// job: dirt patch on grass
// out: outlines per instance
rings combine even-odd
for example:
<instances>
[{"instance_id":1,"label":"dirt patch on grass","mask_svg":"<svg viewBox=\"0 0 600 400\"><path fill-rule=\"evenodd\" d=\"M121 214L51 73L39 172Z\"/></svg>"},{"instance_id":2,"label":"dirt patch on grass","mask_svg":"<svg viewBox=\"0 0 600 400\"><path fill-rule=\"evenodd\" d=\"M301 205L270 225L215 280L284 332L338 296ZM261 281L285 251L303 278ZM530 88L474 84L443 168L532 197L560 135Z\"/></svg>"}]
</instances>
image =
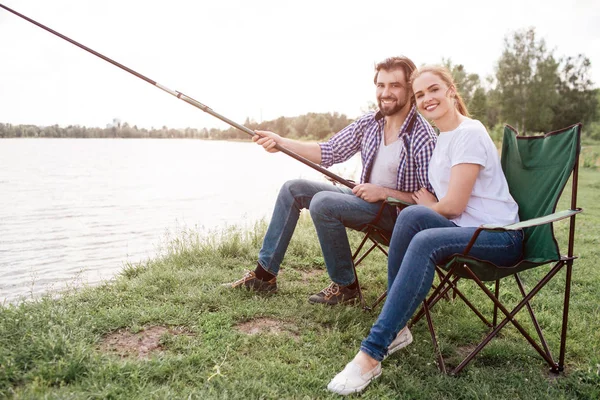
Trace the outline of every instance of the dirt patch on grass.
<instances>
[{"instance_id":1,"label":"dirt patch on grass","mask_svg":"<svg viewBox=\"0 0 600 400\"><path fill-rule=\"evenodd\" d=\"M477 344L467 344L469 345L459 346L456 349L456 355L457 365L459 361L460 362L472 352L477 346Z\"/></svg>"},{"instance_id":2,"label":"dirt patch on grass","mask_svg":"<svg viewBox=\"0 0 600 400\"><path fill-rule=\"evenodd\" d=\"M264 317L265 318L259 318L243 322L236 325L238 331L248 335L264 334L281 335L287 335L298 341L299 336L297 327L291 323L277 319Z\"/></svg>"},{"instance_id":3,"label":"dirt patch on grass","mask_svg":"<svg viewBox=\"0 0 600 400\"><path fill-rule=\"evenodd\" d=\"M301 279L303 283L307 283L313 279L314 278L321 275L323 272L323 270L313 270L307 271L302 270L300 271L301 277Z\"/></svg>"},{"instance_id":4,"label":"dirt patch on grass","mask_svg":"<svg viewBox=\"0 0 600 400\"><path fill-rule=\"evenodd\" d=\"M133 333L126 329L120 329L103 337L100 344L100 350L104 352L113 354L123 358L129 358L134 357L140 359L145 359L154 353L159 353L164 350L161 341L161 337L166 334L177 335L188 335L192 334L182 327L149 326L137 333Z\"/></svg>"}]
</instances>

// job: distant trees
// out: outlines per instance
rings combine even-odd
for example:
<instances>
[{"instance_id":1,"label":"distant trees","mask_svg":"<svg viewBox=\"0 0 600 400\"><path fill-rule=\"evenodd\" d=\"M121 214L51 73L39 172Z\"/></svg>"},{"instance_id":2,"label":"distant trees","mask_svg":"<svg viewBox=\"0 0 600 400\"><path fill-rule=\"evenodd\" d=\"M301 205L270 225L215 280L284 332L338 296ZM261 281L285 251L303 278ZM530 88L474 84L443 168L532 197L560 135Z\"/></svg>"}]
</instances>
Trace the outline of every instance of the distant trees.
<instances>
[{"instance_id":1,"label":"distant trees","mask_svg":"<svg viewBox=\"0 0 600 400\"><path fill-rule=\"evenodd\" d=\"M258 123L250 119L246 119L244 125L252 130L267 130L275 132L284 137L297 138L303 138L311 140L321 140L328 137L337 132L352 122L347 116L337 113L310 113L295 117L281 117L272 121L265 121ZM234 128L229 128L222 131L215 131L211 133L211 138L218 139L249 139L248 135Z\"/></svg>"},{"instance_id":2,"label":"distant trees","mask_svg":"<svg viewBox=\"0 0 600 400\"><path fill-rule=\"evenodd\" d=\"M199 129L192 128L174 129L164 126L159 129L140 129L135 125L130 127L129 123L115 119L104 128L89 128L76 125L71 125L63 128L56 125L41 127L30 125L16 125L0 123L0 138L89 138L183 138L229 140L249 140L250 136L234 128L230 128L223 130L213 128L209 130L205 128ZM311 113L296 117L281 117L273 121L266 121L259 123L249 119L243 124L251 130L270 130L278 133L285 137L306 138L321 140L330 136L349 124L353 121L343 114L335 113Z\"/></svg>"},{"instance_id":3,"label":"distant trees","mask_svg":"<svg viewBox=\"0 0 600 400\"><path fill-rule=\"evenodd\" d=\"M558 77L557 89L559 97L557 102L553 110L553 125L557 127L570 125L575 121L580 121L587 125L591 123L600 117L600 113L598 108L599 102L600 91L594 89L590 74L591 61L581 53L575 57L568 57L560 61L562 68Z\"/></svg>"},{"instance_id":4,"label":"distant trees","mask_svg":"<svg viewBox=\"0 0 600 400\"><path fill-rule=\"evenodd\" d=\"M472 97L467 105L470 113L472 117L481 121L485 125L489 125L488 118L488 103L486 94L485 89L479 86L474 91Z\"/></svg>"},{"instance_id":5,"label":"distant trees","mask_svg":"<svg viewBox=\"0 0 600 400\"><path fill-rule=\"evenodd\" d=\"M528 31L515 32L512 37L505 38L505 47L496 67L496 75L497 87L501 109L501 114L507 123L522 131L536 132L552 130L553 110L559 99L557 89L559 64L555 59L552 53L547 50L544 39L537 41L535 37L535 30L531 27Z\"/></svg>"},{"instance_id":6,"label":"distant trees","mask_svg":"<svg viewBox=\"0 0 600 400\"><path fill-rule=\"evenodd\" d=\"M160 129L140 129L136 126L131 126L126 122L121 124L119 128L110 125L105 128L90 128L77 125L70 125L66 127L61 127L54 125L44 127L40 127L32 125L16 125L0 123L0 138L194 138L205 139L209 137L208 130L202 129L187 128L183 130L171 129L164 127Z\"/></svg>"},{"instance_id":7,"label":"distant trees","mask_svg":"<svg viewBox=\"0 0 600 400\"><path fill-rule=\"evenodd\" d=\"M582 54L572 57L555 58L553 51L548 50L543 39L537 40L534 27L529 29L515 32L505 38L505 47L496 67L496 85L493 92L500 107L499 112L502 122L510 124L524 132L545 132L561 128L578 122L589 123L597 118L598 102L597 89L594 89L589 70L591 65L590 60ZM589 134L594 133L588 129Z\"/></svg>"},{"instance_id":8,"label":"distant trees","mask_svg":"<svg viewBox=\"0 0 600 400\"><path fill-rule=\"evenodd\" d=\"M514 32L505 37L503 51L495 66L495 75L487 77L482 84L479 75L467 72L462 64L453 64L451 60L442 60L442 64L446 66L451 72L461 95L467 104L472 117L480 120L492 130L499 125L510 124L524 134L551 131L579 122L586 124L585 135L600 138L600 91L596 89L590 75L591 60L582 54L558 58L547 47L544 39L537 39L534 27Z\"/></svg>"},{"instance_id":9,"label":"distant trees","mask_svg":"<svg viewBox=\"0 0 600 400\"><path fill-rule=\"evenodd\" d=\"M478 74L467 72L462 64L453 65L452 60L448 59L443 61L443 65L450 71L463 99L467 105L471 102L475 92L480 86L480 79Z\"/></svg>"}]
</instances>

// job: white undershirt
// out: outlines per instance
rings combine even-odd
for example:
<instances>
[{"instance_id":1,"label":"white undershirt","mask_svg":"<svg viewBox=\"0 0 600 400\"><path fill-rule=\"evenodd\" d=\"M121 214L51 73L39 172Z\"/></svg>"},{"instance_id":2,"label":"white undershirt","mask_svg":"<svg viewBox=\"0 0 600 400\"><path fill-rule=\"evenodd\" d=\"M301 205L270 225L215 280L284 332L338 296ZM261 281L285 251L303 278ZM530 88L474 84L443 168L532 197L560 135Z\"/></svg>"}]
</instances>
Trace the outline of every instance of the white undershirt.
<instances>
[{"instance_id":1,"label":"white undershirt","mask_svg":"<svg viewBox=\"0 0 600 400\"><path fill-rule=\"evenodd\" d=\"M370 183L387 188L396 189L397 185L397 178L401 152L402 148L402 141L399 139L388 145L384 145L384 140L383 137L374 160L370 175Z\"/></svg>"}]
</instances>

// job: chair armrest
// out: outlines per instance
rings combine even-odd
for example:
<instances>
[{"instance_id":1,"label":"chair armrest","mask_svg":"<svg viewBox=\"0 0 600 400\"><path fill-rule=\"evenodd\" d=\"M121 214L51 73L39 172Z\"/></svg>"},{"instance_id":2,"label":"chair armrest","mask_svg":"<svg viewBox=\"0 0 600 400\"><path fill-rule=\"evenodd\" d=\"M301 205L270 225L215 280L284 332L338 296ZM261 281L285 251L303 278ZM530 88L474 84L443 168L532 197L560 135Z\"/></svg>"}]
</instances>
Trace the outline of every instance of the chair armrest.
<instances>
[{"instance_id":1,"label":"chair armrest","mask_svg":"<svg viewBox=\"0 0 600 400\"><path fill-rule=\"evenodd\" d=\"M385 201L387 203L393 206L404 207L414 205L412 204L399 199L392 197L387 197Z\"/></svg>"},{"instance_id":2,"label":"chair armrest","mask_svg":"<svg viewBox=\"0 0 600 400\"><path fill-rule=\"evenodd\" d=\"M558 212L553 213L548 215L520 222L513 224L503 226L492 224L485 224L481 226L482 229L489 230L519 230L525 228L536 226L558 221L563 219L568 218L583 211L581 208L578 208L574 210L565 210Z\"/></svg>"},{"instance_id":3,"label":"chair armrest","mask_svg":"<svg viewBox=\"0 0 600 400\"><path fill-rule=\"evenodd\" d=\"M574 210L566 210L539 217L513 224L503 226L492 224L485 224L476 229L476 230L462 255L467 256L479 235L484 230L501 231L516 230L545 224L571 217L583 211L580 207Z\"/></svg>"}]
</instances>

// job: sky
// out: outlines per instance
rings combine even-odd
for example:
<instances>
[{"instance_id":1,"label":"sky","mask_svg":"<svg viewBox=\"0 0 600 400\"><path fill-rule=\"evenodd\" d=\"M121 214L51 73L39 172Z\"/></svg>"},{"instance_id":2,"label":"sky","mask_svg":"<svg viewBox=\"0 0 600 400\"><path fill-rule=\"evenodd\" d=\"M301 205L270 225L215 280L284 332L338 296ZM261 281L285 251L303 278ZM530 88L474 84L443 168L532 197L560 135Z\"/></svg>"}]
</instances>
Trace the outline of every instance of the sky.
<instances>
[{"instance_id":1,"label":"sky","mask_svg":"<svg viewBox=\"0 0 600 400\"><path fill-rule=\"evenodd\" d=\"M338 112L356 119L374 99L373 70L376 63L390 56L407 55L418 65L437 63L449 59L483 78L493 73L504 46L504 39L516 31L533 27L557 57L584 54L592 60L592 78L598 87L600 78L600 0L508 0L500 1L462 0L401 1L315 0L292 1L282 0L0 0L2 4L37 21L173 90L179 91L210 107L218 113L241 124L248 118L258 122L310 113ZM142 80L0 8L0 123L69 126L105 127L115 119L145 128L227 128L224 123Z\"/></svg>"}]
</instances>

